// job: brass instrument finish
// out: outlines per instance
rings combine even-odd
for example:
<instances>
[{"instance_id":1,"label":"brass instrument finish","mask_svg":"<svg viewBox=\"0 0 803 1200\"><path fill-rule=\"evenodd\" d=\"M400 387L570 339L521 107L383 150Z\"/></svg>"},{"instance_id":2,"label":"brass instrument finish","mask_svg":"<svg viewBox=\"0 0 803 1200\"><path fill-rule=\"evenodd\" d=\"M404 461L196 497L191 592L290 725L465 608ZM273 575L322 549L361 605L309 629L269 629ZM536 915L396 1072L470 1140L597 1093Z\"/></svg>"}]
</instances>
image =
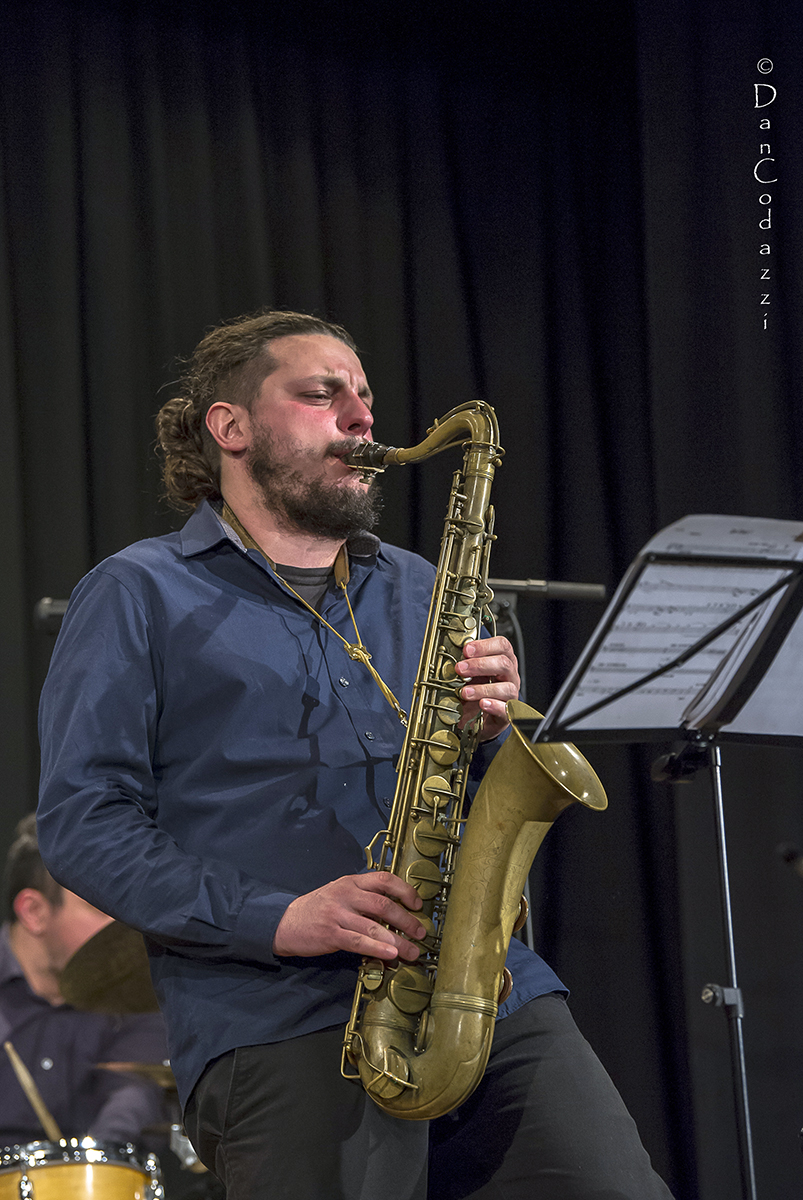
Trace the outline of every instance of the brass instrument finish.
<instances>
[{"instance_id":1,"label":"brass instrument finish","mask_svg":"<svg viewBox=\"0 0 803 1200\"><path fill-rule=\"evenodd\" d=\"M454 671L465 643L478 637L482 622L494 624L487 606L494 596L487 584L494 519L488 496L502 454L494 410L481 400L460 405L434 424L421 444L405 451L367 442L345 460L368 477L392 464L416 463L456 444L464 447L463 467L454 474L437 571L389 823L366 850L369 868L391 871L413 885L424 903L417 915L427 930L415 964L363 960L344 1042L343 1075L360 1081L373 1100L389 1113L405 1119L431 1119L454 1109L472 1093L486 1068L504 976L507 947L520 911L521 895L534 854L557 815L575 800L601 810L607 803L601 784L582 756L570 746L534 746L515 728L497 753L466 816L464 806L470 763L478 743L481 717L460 728L462 679ZM507 706L512 721L537 714L516 700Z\"/></svg>"}]
</instances>

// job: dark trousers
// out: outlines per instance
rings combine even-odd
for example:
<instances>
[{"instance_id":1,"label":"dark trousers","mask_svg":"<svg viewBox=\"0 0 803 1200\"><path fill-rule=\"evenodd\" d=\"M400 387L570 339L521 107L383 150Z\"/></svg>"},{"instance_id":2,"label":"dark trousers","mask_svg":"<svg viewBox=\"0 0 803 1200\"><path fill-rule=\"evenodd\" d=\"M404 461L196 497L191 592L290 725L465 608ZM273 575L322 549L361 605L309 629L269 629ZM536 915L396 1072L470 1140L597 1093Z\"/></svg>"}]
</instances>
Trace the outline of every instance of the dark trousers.
<instances>
[{"instance_id":1,"label":"dark trousers","mask_svg":"<svg viewBox=\"0 0 803 1200\"><path fill-rule=\"evenodd\" d=\"M488 1200L671 1200L669 1191L653 1171L634 1124L606 1072L577 1029L562 997L553 995L536 998L497 1025L489 1068L476 1091L457 1112L430 1123L402 1121L382 1113L357 1085L343 1080L338 1072L342 1029L327 1030L279 1044L239 1049L213 1062L196 1086L184 1114L187 1132L205 1164L225 1182L229 1200Z\"/></svg>"}]
</instances>

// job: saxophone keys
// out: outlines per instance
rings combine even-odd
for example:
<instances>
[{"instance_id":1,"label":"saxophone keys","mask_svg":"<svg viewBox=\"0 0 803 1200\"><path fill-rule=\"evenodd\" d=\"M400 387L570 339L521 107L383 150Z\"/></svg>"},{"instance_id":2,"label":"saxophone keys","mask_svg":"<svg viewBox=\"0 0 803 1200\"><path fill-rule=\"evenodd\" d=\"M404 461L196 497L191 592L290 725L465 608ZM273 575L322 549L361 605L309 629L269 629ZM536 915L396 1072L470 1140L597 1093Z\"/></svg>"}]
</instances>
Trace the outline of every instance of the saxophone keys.
<instances>
[{"instance_id":1,"label":"saxophone keys","mask_svg":"<svg viewBox=\"0 0 803 1200\"><path fill-rule=\"evenodd\" d=\"M446 697L434 706L440 721L445 725L456 725L462 714L461 704L458 700L452 697Z\"/></svg>"},{"instance_id":2,"label":"saxophone keys","mask_svg":"<svg viewBox=\"0 0 803 1200\"><path fill-rule=\"evenodd\" d=\"M418 859L409 865L405 873L405 880L415 888L423 901L433 899L439 892L443 883L440 871L434 863L425 859Z\"/></svg>"},{"instance_id":3,"label":"saxophone keys","mask_svg":"<svg viewBox=\"0 0 803 1200\"><path fill-rule=\"evenodd\" d=\"M455 682L458 678L456 671L456 659L449 657L444 657L439 666L438 674L441 681L448 682Z\"/></svg>"},{"instance_id":4,"label":"saxophone keys","mask_svg":"<svg viewBox=\"0 0 803 1200\"><path fill-rule=\"evenodd\" d=\"M519 910L513 926L513 932L516 932L522 928L526 922L529 914L529 904L525 895L523 893L520 899Z\"/></svg>"},{"instance_id":5,"label":"saxophone keys","mask_svg":"<svg viewBox=\"0 0 803 1200\"><path fill-rule=\"evenodd\" d=\"M415 824L413 831L412 840L417 851L428 858L438 859L449 844L456 844L458 839L452 838L443 823L429 818L425 818Z\"/></svg>"},{"instance_id":6,"label":"saxophone keys","mask_svg":"<svg viewBox=\"0 0 803 1200\"><path fill-rule=\"evenodd\" d=\"M475 638L477 629L477 620L473 616L469 615L464 617L454 616L450 622L450 627L447 634L448 639L454 644L460 646Z\"/></svg>"},{"instance_id":7,"label":"saxophone keys","mask_svg":"<svg viewBox=\"0 0 803 1200\"><path fill-rule=\"evenodd\" d=\"M425 779L421 789L421 798L428 807L432 808L441 807L445 803L455 798L454 792L449 782L443 775L432 775Z\"/></svg>"},{"instance_id":8,"label":"saxophone keys","mask_svg":"<svg viewBox=\"0 0 803 1200\"><path fill-rule=\"evenodd\" d=\"M474 586L467 584L463 584L460 588L455 591L455 595L458 602L467 608L473 606L477 600L477 591Z\"/></svg>"},{"instance_id":9,"label":"saxophone keys","mask_svg":"<svg viewBox=\"0 0 803 1200\"><path fill-rule=\"evenodd\" d=\"M433 920L429 917L417 911L415 915L425 929L425 935L417 944L421 946L426 950L433 950L437 942L437 931Z\"/></svg>"},{"instance_id":10,"label":"saxophone keys","mask_svg":"<svg viewBox=\"0 0 803 1200\"><path fill-rule=\"evenodd\" d=\"M501 1006L511 994L513 987L513 978L511 973L506 966L503 970L502 980L497 1003Z\"/></svg>"},{"instance_id":11,"label":"saxophone keys","mask_svg":"<svg viewBox=\"0 0 803 1200\"><path fill-rule=\"evenodd\" d=\"M410 1072L408 1064L402 1055L392 1047L386 1047L383 1052L382 1059L382 1067L378 1068L370 1064L375 1073L374 1078L366 1085L366 1089L371 1096L385 1100L392 1100L414 1085L409 1083Z\"/></svg>"},{"instance_id":12,"label":"saxophone keys","mask_svg":"<svg viewBox=\"0 0 803 1200\"><path fill-rule=\"evenodd\" d=\"M460 739L452 732L448 730L440 730L434 734L428 742L428 752L431 759L440 766L450 766L460 757L461 747Z\"/></svg>"},{"instance_id":13,"label":"saxophone keys","mask_svg":"<svg viewBox=\"0 0 803 1200\"><path fill-rule=\"evenodd\" d=\"M421 1053L426 1049L428 1041L428 1032L430 1012L431 1011L428 1007L420 1015L417 1022L417 1027L415 1040L414 1044L416 1053Z\"/></svg>"},{"instance_id":14,"label":"saxophone keys","mask_svg":"<svg viewBox=\"0 0 803 1200\"><path fill-rule=\"evenodd\" d=\"M423 1011L429 1003L432 992L432 985L427 975L422 971L414 967L404 966L395 970L388 986L388 995L395 1006L402 1012L409 1015L417 1014Z\"/></svg>"},{"instance_id":15,"label":"saxophone keys","mask_svg":"<svg viewBox=\"0 0 803 1200\"><path fill-rule=\"evenodd\" d=\"M384 965L381 960L375 959L368 959L363 962L360 971L360 980L367 991L375 991L380 987L383 981L385 972Z\"/></svg>"}]
</instances>

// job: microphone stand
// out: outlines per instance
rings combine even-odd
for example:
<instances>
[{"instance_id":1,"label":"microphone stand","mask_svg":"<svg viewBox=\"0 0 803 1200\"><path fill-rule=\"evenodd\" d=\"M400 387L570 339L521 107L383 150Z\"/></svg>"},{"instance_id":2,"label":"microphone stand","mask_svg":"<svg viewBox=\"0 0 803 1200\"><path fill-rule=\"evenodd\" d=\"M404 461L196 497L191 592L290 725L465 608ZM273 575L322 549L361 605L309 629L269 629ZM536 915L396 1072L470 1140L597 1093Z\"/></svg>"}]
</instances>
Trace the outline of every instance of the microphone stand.
<instances>
[{"instance_id":1,"label":"microphone stand","mask_svg":"<svg viewBox=\"0 0 803 1200\"><path fill-rule=\"evenodd\" d=\"M488 580L489 585L495 591L536 596L541 598L570 599L603 601L607 598L605 585L530 579L522 580L493 578Z\"/></svg>"}]
</instances>

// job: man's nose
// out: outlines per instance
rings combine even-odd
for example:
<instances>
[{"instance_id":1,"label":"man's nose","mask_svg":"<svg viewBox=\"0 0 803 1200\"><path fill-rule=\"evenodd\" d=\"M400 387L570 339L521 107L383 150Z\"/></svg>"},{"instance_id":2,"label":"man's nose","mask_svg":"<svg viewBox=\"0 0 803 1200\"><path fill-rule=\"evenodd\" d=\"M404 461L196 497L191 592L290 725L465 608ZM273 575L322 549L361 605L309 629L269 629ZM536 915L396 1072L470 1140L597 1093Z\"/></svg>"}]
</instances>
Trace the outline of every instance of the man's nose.
<instances>
[{"instance_id":1,"label":"man's nose","mask_svg":"<svg viewBox=\"0 0 803 1200\"><path fill-rule=\"evenodd\" d=\"M373 415L363 399L356 393L352 393L347 402L342 407L339 415L338 424L341 429L351 435L366 438L373 424Z\"/></svg>"}]
</instances>

